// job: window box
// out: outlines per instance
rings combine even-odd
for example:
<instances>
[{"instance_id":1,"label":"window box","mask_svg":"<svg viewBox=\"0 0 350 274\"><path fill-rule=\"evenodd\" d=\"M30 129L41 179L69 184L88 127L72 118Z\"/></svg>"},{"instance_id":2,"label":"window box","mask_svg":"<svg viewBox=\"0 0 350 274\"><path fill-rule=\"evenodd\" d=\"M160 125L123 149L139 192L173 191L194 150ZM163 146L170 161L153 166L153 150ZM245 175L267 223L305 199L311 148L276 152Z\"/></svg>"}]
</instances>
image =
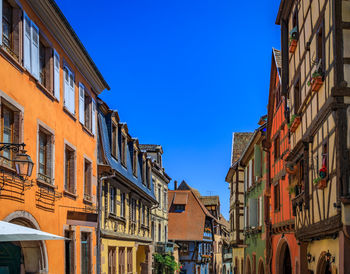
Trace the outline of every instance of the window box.
<instances>
[{"instance_id":1,"label":"window box","mask_svg":"<svg viewBox=\"0 0 350 274\"><path fill-rule=\"evenodd\" d=\"M311 79L307 84L309 86L311 86L312 91L315 92L319 91L319 90L323 84L323 73L318 69L312 74Z\"/></svg>"},{"instance_id":2,"label":"window box","mask_svg":"<svg viewBox=\"0 0 350 274\"><path fill-rule=\"evenodd\" d=\"M299 125L301 121L301 117L297 115L293 115L289 124L288 125L290 129L290 130L292 133L295 132Z\"/></svg>"},{"instance_id":3,"label":"window box","mask_svg":"<svg viewBox=\"0 0 350 274\"><path fill-rule=\"evenodd\" d=\"M321 189L321 190L326 188L327 186L327 180L325 178L317 177L317 178L313 180L314 185L318 188L316 189Z\"/></svg>"},{"instance_id":4,"label":"window box","mask_svg":"<svg viewBox=\"0 0 350 274\"><path fill-rule=\"evenodd\" d=\"M289 52L293 54L295 51L297 47L297 40L295 39L291 39L290 41L289 48Z\"/></svg>"}]
</instances>

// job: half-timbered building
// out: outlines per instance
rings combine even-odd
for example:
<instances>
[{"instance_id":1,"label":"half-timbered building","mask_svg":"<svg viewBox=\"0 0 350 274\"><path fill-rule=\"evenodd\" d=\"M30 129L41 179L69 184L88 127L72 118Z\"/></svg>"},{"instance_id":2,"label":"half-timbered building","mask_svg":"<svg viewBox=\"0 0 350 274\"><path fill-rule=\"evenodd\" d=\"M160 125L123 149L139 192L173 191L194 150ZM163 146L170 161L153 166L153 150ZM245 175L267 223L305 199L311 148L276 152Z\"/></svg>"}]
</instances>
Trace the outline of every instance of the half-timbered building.
<instances>
[{"instance_id":1,"label":"half-timbered building","mask_svg":"<svg viewBox=\"0 0 350 274\"><path fill-rule=\"evenodd\" d=\"M300 192L292 199L293 211L295 218L295 234L300 246L300 268L297 273L350 273L346 260L350 255L350 240L348 236L350 184L349 177L349 124L350 75L350 2L338 0L300 0L296 1L288 0L282 0L280 6L276 23L281 26L282 42L282 93L287 99L286 107L290 138L290 152L288 156L286 165L293 173L290 177L290 184L300 186Z\"/></svg>"},{"instance_id":2,"label":"half-timbered building","mask_svg":"<svg viewBox=\"0 0 350 274\"><path fill-rule=\"evenodd\" d=\"M240 164L244 169L244 240L245 247L244 254L245 258L244 267L245 274L251 274L256 273L261 274L265 273L265 257L266 249L265 251L266 234L264 222L264 206L265 194L266 172L266 164L264 160L266 154L263 150L262 143L265 139L266 131L266 116L262 116L259 122L259 128L254 133L245 150L242 154L240 161Z\"/></svg>"},{"instance_id":3,"label":"half-timbered building","mask_svg":"<svg viewBox=\"0 0 350 274\"><path fill-rule=\"evenodd\" d=\"M286 98L281 93L281 59L279 50L273 49L272 56L269 96L267 126L267 134L266 141L264 145L267 152L267 166L269 167L267 177L266 191L268 199L265 213L266 231L266 269L267 273L296 273L296 269L299 264L299 247L295 238L294 231L294 217L292 213L292 205L291 198L300 193L300 186L297 184L289 184L290 175L287 173L294 173L285 164L284 159L288 156L289 150L289 135L288 126L285 114Z\"/></svg>"},{"instance_id":4,"label":"half-timbered building","mask_svg":"<svg viewBox=\"0 0 350 274\"><path fill-rule=\"evenodd\" d=\"M169 230L168 236L170 241L176 243L179 247L179 262L182 264L181 273L191 273L200 274L211 273L209 269L213 262L214 220L215 219L199 199L199 193L197 193L184 181L174 190L169 190L169 198L168 202L169 212L168 218Z\"/></svg>"},{"instance_id":5,"label":"half-timbered building","mask_svg":"<svg viewBox=\"0 0 350 274\"><path fill-rule=\"evenodd\" d=\"M231 157L231 166L225 178L226 182L229 183L230 195L230 243L232 247L232 268L235 273L243 273L244 265L244 233L243 235L244 227L244 168L240 164L240 158L250 140L254 133L244 132L235 132L233 135Z\"/></svg>"}]
</instances>

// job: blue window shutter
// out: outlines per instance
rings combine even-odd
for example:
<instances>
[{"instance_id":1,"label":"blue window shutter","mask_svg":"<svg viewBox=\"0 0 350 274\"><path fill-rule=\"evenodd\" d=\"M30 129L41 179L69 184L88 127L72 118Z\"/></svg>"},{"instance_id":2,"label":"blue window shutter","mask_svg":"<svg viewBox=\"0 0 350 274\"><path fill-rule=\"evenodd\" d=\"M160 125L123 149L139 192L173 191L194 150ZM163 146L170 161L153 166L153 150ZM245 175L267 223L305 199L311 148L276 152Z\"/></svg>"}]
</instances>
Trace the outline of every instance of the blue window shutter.
<instances>
[{"instance_id":1,"label":"blue window shutter","mask_svg":"<svg viewBox=\"0 0 350 274\"><path fill-rule=\"evenodd\" d=\"M73 114L75 114L75 89L74 76L71 72L70 74L70 82L69 86L70 94L70 112Z\"/></svg>"},{"instance_id":2,"label":"blue window shutter","mask_svg":"<svg viewBox=\"0 0 350 274\"><path fill-rule=\"evenodd\" d=\"M85 98L84 87L80 82L79 85L79 121L83 124L85 124L85 120L84 109L85 105L84 98Z\"/></svg>"},{"instance_id":3,"label":"blue window shutter","mask_svg":"<svg viewBox=\"0 0 350 274\"><path fill-rule=\"evenodd\" d=\"M64 71L64 82L63 80L64 84L64 106L68 109L66 110L70 110L69 107L69 97L70 93L69 88L69 72L67 68L65 66Z\"/></svg>"},{"instance_id":4,"label":"blue window shutter","mask_svg":"<svg viewBox=\"0 0 350 274\"><path fill-rule=\"evenodd\" d=\"M31 62L32 74L38 81L39 77L39 30L37 26L32 22L31 21L32 28L31 55Z\"/></svg>"},{"instance_id":5,"label":"blue window shutter","mask_svg":"<svg viewBox=\"0 0 350 274\"><path fill-rule=\"evenodd\" d=\"M92 101L92 132L95 136L96 134L96 103L93 99Z\"/></svg>"},{"instance_id":6,"label":"blue window shutter","mask_svg":"<svg viewBox=\"0 0 350 274\"><path fill-rule=\"evenodd\" d=\"M26 69L30 72L31 72L31 21L28 16L24 13L23 18L24 18L23 23L24 27L23 34L23 64Z\"/></svg>"},{"instance_id":7,"label":"blue window shutter","mask_svg":"<svg viewBox=\"0 0 350 274\"><path fill-rule=\"evenodd\" d=\"M59 54L54 49L54 96L58 99L56 100L60 100L60 63Z\"/></svg>"}]
</instances>

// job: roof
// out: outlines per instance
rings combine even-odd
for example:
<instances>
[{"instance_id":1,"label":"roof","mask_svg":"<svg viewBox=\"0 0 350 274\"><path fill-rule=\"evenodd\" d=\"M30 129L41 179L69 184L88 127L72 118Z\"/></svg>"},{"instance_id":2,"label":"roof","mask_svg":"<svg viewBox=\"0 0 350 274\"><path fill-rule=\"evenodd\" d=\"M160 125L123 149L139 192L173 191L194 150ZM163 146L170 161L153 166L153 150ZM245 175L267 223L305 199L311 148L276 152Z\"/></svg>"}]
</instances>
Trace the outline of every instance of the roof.
<instances>
[{"instance_id":1,"label":"roof","mask_svg":"<svg viewBox=\"0 0 350 274\"><path fill-rule=\"evenodd\" d=\"M274 48L272 49L273 51L274 58L275 60L277 69L278 68L282 68L282 63L281 54L280 50L278 50Z\"/></svg>"},{"instance_id":2,"label":"roof","mask_svg":"<svg viewBox=\"0 0 350 274\"><path fill-rule=\"evenodd\" d=\"M128 151L126 154L126 164L127 168L122 166L121 162L112 157L110 145L110 141L109 137L110 135L107 123L110 122L110 117L111 113L107 114L106 116L102 114L99 107L98 117L99 129L100 133L99 136L102 148L101 151L104 157L103 157L106 162L112 169L118 173L125 179L138 189L144 196L144 197L149 199L156 203L156 201L153 190L153 184L149 184L151 185L150 189L145 186L142 181L142 177L140 173L142 169L138 167L138 175L136 178L133 174L132 163L132 158L130 152L130 147L128 144L126 147Z\"/></svg>"},{"instance_id":3,"label":"roof","mask_svg":"<svg viewBox=\"0 0 350 274\"><path fill-rule=\"evenodd\" d=\"M169 210L168 217L168 236L169 240L196 241L202 241L203 239L204 230L205 222L206 218L214 219L214 218L200 201L191 189L181 190L169 190L168 195L168 206ZM174 204L177 195L184 195L183 197L187 194L187 203L183 212L179 213L173 212L171 209Z\"/></svg>"},{"instance_id":4,"label":"roof","mask_svg":"<svg viewBox=\"0 0 350 274\"><path fill-rule=\"evenodd\" d=\"M229 222L225 219L223 215L220 213L219 222L220 224L224 226L228 231L230 227L230 226Z\"/></svg>"},{"instance_id":5,"label":"roof","mask_svg":"<svg viewBox=\"0 0 350 274\"><path fill-rule=\"evenodd\" d=\"M220 201L219 196L200 196L199 198L202 203L206 206L213 205L219 205L220 203Z\"/></svg>"},{"instance_id":6,"label":"roof","mask_svg":"<svg viewBox=\"0 0 350 274\"><path fill-rule=\"evenodd\" d=\"M176 194L175 192L173 204L178 205L186 205L188 200L188 193L184 193L178 192Z\"/></svg>"},{"instance_id":7,"label":"roof","mask_svg":"<svg viewBox=\"0 0 350 274\"><path fill-rule=\"evenodd\" d=\"M82 51L97 74L108 90L110 89L110 88L106 81L99 70L98 69L96 65L87 51L85 47L74 30L60 9L54 0L49 0L48 2L50 3L61 19L71 34Z\"/></svg>"},{"instance_id":8,"label":"roof","mask_svg":"<svg viewBox=\"0 0 350 274\"><path fill-rule=\"evenodd\" d=\"M231 157L231 166L234 165L235 162L238 161L246 147L248 143L252 137L254 133L252 132L236 132L234 133L233 134L232 148Z\"/></svg>"}]
</instances>

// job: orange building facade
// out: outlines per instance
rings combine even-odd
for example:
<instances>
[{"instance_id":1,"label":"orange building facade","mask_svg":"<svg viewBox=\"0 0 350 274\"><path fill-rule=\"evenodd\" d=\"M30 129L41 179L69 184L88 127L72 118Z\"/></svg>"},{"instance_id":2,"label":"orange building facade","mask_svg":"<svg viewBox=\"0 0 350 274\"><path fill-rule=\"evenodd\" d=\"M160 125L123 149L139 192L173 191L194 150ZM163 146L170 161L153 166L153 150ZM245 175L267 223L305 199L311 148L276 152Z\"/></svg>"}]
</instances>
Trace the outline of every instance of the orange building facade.
<instances>
[{"instance_id":1,"label":"orange building facade","mask_svg":"<svg viewBox=\"0 0 350 274\"><path fill-rule=\"evenodd\" d=\"M16 153L6 149L1 152L0 169L0 219L65 237L71 240L41 241L8 243L0 247L9 251L7 257L0 251L0 264L15 267L17 273L96 273L96 237L97 215L96 209L97 161L96 97L108 86L73 30L54 1L34 0L23 1L5 0L0 3L2 19L0 54L0 94L1 124L0 143L25 143L26 153L32 158L34 165L32 175L26 180L17 176L12 161Z\"/></svg>"},{"instance_id":2,"label":"orange building facade","mask_svg":"<svg viewBox=\"0 0 350 274\"><path fill-rule=\"evenodd\" d=\"M273 49L271 71L271 77L268 108L267 146L269 150L268 160L269 164L269 178L266 190L270 198L266 221L267 233L267 239L266 243L267 251L267 273L297 273L299 262L299 248L294 233L294 215L293 217L291 198L299 191L298 187L290 184L289 175L287 171L292 172L285 164L285 157L288 155L290 147L289 143L288 126L285 116L286 99L281 93L281 64L280 51Z\"/></svg>"}]
</instances>

